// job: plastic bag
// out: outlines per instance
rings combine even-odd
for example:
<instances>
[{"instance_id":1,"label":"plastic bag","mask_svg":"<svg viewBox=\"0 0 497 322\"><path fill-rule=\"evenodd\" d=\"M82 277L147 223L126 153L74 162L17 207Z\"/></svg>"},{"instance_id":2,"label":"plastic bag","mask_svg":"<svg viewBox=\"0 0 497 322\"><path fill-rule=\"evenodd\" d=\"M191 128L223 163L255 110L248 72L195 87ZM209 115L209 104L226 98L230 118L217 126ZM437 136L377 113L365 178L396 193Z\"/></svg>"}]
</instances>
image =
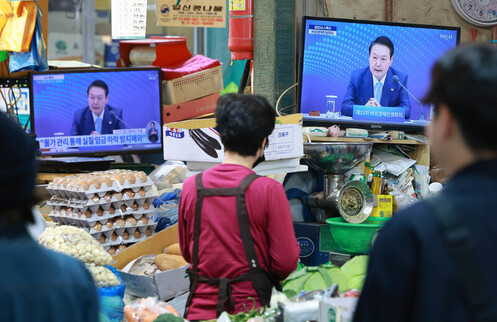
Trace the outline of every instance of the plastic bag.
<instances>
[{"instance_id":1,"label":"plastic bag","mask_svg":"<svg viewBox=\"0 0 497 322\"><path fill-rule=\"evenodd\" d=\"M32 37L30 50L27 52L11 52L10 57L9 65L11 73L26 70L45 71L49 69L45 49L45 45L42 34L42 28L41 19L42 13L41 8L37 7L38 13L36 19L36 25L33 37Z\"/></svg>"},{"instance_id":2,"label":"plastic bag","mask_svg":"<svg viewBox=\"0 0 497 322\"><path fill-rule=\"evenodd\" d=\"M173 192L165 193L160 196L153 201L153 205L156 209L155 213L153 217L154 222L158 222L154 232L158 232L167 227L174 224L178 221L178 210L181 191L182 190L176 189Z\"/></svg>"},{"instance_id":3,"label":"plastic bag","mask_svg":"<svg viewBox=\"0 0 497 322\"><path fill-rule=\"evenodd\" d=\"M168 189L173 187L173 184L183 183L186 178L186 166L183 162L175 161L167 161L162 164L156 169L152 172L151 172L149 176L157 187L158 190Z\"/></svg>"},{"instance_id":4,"label":"plastic bag","mask_svg":"<svg viewBox=\"0 0 497 322\"><path fill-rule=\"evenodd\" d=\"M5 2L12 8L13 16L8 17L2 30L0 36L0 50L12 51L14 52L29 51L31 42L33 36L36 23L37 11L37 4L33 1L15 1L0 0L1 3L0 8L5 8Z\"/></svg>"},{"instance_id":5,"label":"plastic bag","mask_svg":"<svg viewBox=\"0 0 497 322\"><path fill-rule=\"evenodd\" d=\"M107 287L102 287L98 288L99 299L100 307L100 321L119 322L121 321L124 315L124 308L125 304L123 300L125 289L125 284L118 272L117 269L111 266L105 265L105 267L113 272L119 280L121 284L117 286Z\"/></svg>"},{"instance_id":6,"label":"plastic bag","mask_svg":"<svg viewBox=\"0 0 497 322\"><path fill-rule=\"evenodd\" d=\"M125 306L124 311L125 316L128 322L142 322L153 321L160 315L166 313L170 313L178 317L177 311L169 304L158 300L157 297L149 297L145 299L138 299Z\"/></svg>"}]
</instances>

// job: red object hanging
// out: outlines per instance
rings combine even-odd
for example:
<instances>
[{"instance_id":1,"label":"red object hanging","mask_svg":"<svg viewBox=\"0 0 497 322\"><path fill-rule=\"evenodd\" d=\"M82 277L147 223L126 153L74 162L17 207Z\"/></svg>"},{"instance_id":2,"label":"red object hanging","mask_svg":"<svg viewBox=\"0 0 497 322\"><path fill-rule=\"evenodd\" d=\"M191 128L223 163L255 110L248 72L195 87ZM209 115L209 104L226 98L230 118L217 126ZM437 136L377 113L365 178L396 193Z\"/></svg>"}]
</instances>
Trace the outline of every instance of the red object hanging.
<instances>
[{"instance_id":1,"label":"red object hanging","mask_svg":"<svg viewBox=\"0 0 497 322\"><path fill-rule=\"evenodd\" d=\"M239 0L237 1L230 1L229 20L229 33L228 46L231 53L231 60L253 60L253 38L254 34L253 21L253 0Z\"/></svg>"}]
</instances>

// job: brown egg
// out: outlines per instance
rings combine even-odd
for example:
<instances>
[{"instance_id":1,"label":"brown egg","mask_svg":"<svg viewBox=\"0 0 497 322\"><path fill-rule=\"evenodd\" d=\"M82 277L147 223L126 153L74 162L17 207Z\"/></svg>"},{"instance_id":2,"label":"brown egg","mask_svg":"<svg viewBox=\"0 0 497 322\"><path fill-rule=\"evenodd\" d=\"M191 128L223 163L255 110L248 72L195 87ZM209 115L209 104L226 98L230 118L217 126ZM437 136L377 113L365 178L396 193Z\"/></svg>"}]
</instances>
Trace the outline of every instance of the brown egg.
<instances>
[{"instance_id":1,"label":"brown egg","mask_svg":"<svg viewBox=\"0 0 497 322\"><path fill-rule=\"evenodd\" d=\"M121 227L124 227L125 225L125 220L122 218L119 218L115 219L115 224Z\"/></svg>"},{"instance_id":2,"label":"brown egg","mask_svg":"<svg viewBox=\"0 0 497 322\"><path fill-rule=\"evenodd\" d=\"M128 217L126 220L126 222L129 222L132 226L136 226L137 222L137 220L133 217Z\"/></svg>"},{"instance_id":3,"label":"brown egg","mask_svg":"<svg viewBox=\"0 0 497 322\"><path fill-rule=\"evenodd\" d=\"M123 185L125 180L124 176L122 176L124 175L120 173L116 173L114 177L116 181L117 180L120 184L121 185Z\"/></svg>"},{"instance_id":4,"label":"brown egg","mask_svg":"<svg viewBox=\"0 0 497 322\"><path fill-rule=\"evenodd\" d=\"M152 232L150 228L147 228L145 232L146 236L149 237L152 235Z\"/></svg>"},{"instance_id":5,"label":"brown egg","mask_svg":"<svg viewBox=\"0 0 497 322\"><path fill-rule=\"evenodd\" d=\"M149 203L148 202L144 202L142 206L145 210L148 210L149 208Z\"/></svg>"},{"instance_id":6,"label":"brown egg","mask_svg":"<svg viewBox=\"0 0 497 322\"><path fill-rule=\"evenodd\" d=\"M86 179L81 180L81 186L85 191L89 189L90 185L90 180L86 178Z\"/></svg>"},{"instance_id":7,"label":"brown egg","mask_svg":"<svg viewBox=\"0 0 497 322\"><path fill-rule=\"evenodd\" d=\"M143 183L147 181L147 176L145 172L144 171L140 171L136 173L136 178L140 179L142 182Z\"/></svg>"},{"instance_id":8,"label":"brown egg","mask_svg":"<svg viewBox=\"0 0 497 322\"><path fill-rule=\"evenodd\" d=\"M111 246L108 251L109 254L113 255L117 252L116 251L115 247Z\"/></svg>"},{"instance_id":9,"label":"brown egg","mask_svg":"<svg viewBox=\"0 0 497 322\"><path fill-rule=\"evenodd\" d=\"M118 200L121 200L123 196L121 192L114 192L113 196L114 195Z\"/></svg>"},{"instance_id":10,"label":"brown egg","mask_svg":"<svg viewBox=\"0 0 497 322\"><path fill-rule=\"evenodd\" d=\"M92 227L97 231L101 231L102 229L102 224L98 222Z\"/></svg>"},{"instance_id":11,"label":"brown egg","mask_svg":"<svg viewBox=\"0 0 497 322\"><path fill-rule=\"evenodd\" d=\"M95 185L96 189L101 189L101 186L103 182L103 179L101 177L97 177L97 175L93 180L93 184Z\"/></svg>"},{"instance_id":12,"label":"brown egg","mask_svg":"<svg viewBox=\"0 0 497 322\"><path fill-rule=\"evenodd\" d=\"M129 238L129 232L125 231L124 233L123 231L122 237L124 240L128 240Z\"/></svg>"},{"instance_id":13,"label":"brown egg","mask_svg":"<svg viewBox=\"0 0 497 322\"><path fill-rule=\"evenodd\" d=\"M131 207L133 211L137 211L138 209L138 204L137 203L133 203Z\"/></svg>"},{"instance_id":14,"label":"brown egg","mask_svg":"<svg viewBox=\"0 0 497 322\"><path fill-rule=\"evenodd\" d=\"M125 180L128 180L130 184L135 184L136 180L136 177L134 173L130 172L131 173L126 173L124 176Z\"/></svg>"},{"instance_id":15,"label":"brown egg","mask_svg":"<svg viewBox=\"0 0 497 322\"><path fill-rule=\"evenodd\" d=\"M127 207L124 203L123 206L122 204L120 208L123 213L127 211Z\"/></svg>"},{"instance_id":16,"label":"brown egg","mask_svg":"<svg viewBox=\"0 0 497 322\"><path fill-rule=\"evenodd\" d=\"M145 197L146 193L144 189L142 188L140 188L138 192L138 193L141 197Z\"/></svg>"},{"instance_id":17,"label":"brown egg","mask_svg":"<svg viewBox=\"0 0 497 322\"><path fill-rule=\"evenodd\" d=\"M99 203L100 199L96 193L92 198L92 200L95 204Z\"/></svg>"},{"instance_id":18,"label":"brown egg","mask_svg":"<svg viewBox=\"0 0 497 322\"><path fill-rule=\"evenodd\" d=\"M122 244L118 246L118 250L121 251L127 248L125 245Z\"/></svg>"},{"instance_id":19,"label":"brown egg","mask_svg":"<svg viewBox=\"0 0 497 322\"><path fill-rule=\"evenodd\" d=\"M106 238L104 237L106 236L102 235L99 237L99 242L101 243L105 243Z\"/></svg>"},{"instance_id":20,"label":"brown egg","mask_svg":"<svg viewBox=\"0 0 497 322\"><path fill-rule=\"evenodd\" d=\"M114 214L115 212L115 208L112 206L110 206L108 210L109 214Z\"/></svg>"},{"instance_id":21,"label":"brown egg","mask_svg":"<svg viewBox=\"0 0 497 322\"><path fill-rule=\"evenodd\" d=\"M135 238L137 239L141 237L141 234L139 230L135 230L134 235Z\"/></svg>"},{"instance_id":22,"label":"brown egg","mask_svg":"<svg viewBox=\"0 0 497 322\"><path fill-rule=\"evenodd\" d=\"M114 231L110 237L112 241L118 240L117 239L117 235Z\"/></svg>"},{"instance_id":23,"label":"brown egg","mask_svg":"<svg viewBox=\"0 0 497 322\"><path fill-rule=\"evenodd\" d=\"M104 184L105 182L106 188L110 188L112 185L113 180L110 177L106 176L102 178L102 184Z\"/></svg>"},{"instance_id":24,"label":"brown egg","mask_svg":"<svg viewBox=\"0 0 497 322\"><path fill-rule=\"evenodd\" d=\"M112 196L108 191L103 197L106 202L110 202L112 197Z\"/></svg>"},{"instance_id":25,"label":"brown egg","mask_svg":"<svg viewBox=\"0 0 497 322\"><path fill-rule=\"evenodd\" d=\"M85 216L88 218L90 218L92 215L92 213L90 209L87 209L85 212Z\"/></svg>"},{"instance_id":26,"label":"brown egg","mask_svg":"<svg viewBox=\"0 0 497 322\"><path fill-rule=\"evenodd\" d=\"M126 189L122 191L127 195L128 198L133 198L135 195L135 193L130 189Z\"/></svg>"},{"instance_id":27,"label":"brown egg","mask_svg":"<svg viewBox=\"0 0 497 322\"><path fill-rule=\"evenodd\" d=\"M142 216L139 220L142 224L146 225L148 222L148 218L146 216Z\"/></svg>"},{"instance_id":28,"label":"brown egg","mask_svg":"<svg viewBox=\"0 0 497 322\"><path fill-rule=\"evenodd\" d=\"M98 216L102 216L103 214L103 209L99 207L96 212Z\"/></svg>"}]
</instances>

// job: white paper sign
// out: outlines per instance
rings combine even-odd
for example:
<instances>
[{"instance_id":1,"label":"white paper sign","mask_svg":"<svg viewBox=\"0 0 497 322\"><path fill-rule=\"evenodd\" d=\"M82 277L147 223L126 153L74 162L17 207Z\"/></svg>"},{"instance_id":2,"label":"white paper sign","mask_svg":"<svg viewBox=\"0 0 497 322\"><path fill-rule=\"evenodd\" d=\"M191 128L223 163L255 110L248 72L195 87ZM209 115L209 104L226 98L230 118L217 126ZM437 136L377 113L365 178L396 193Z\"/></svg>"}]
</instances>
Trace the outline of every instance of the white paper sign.
<instances>
[{"instance_id":1,"label":"white paper sign","mask_svg":"<svg viewBox=\"0 0 497 322\"><path fill-rule=\"evenodd\" d=\"M112 39L144 39L146 35L147 0L112 0L111 5L112 31Z\"/></svg>"}]
</instances>

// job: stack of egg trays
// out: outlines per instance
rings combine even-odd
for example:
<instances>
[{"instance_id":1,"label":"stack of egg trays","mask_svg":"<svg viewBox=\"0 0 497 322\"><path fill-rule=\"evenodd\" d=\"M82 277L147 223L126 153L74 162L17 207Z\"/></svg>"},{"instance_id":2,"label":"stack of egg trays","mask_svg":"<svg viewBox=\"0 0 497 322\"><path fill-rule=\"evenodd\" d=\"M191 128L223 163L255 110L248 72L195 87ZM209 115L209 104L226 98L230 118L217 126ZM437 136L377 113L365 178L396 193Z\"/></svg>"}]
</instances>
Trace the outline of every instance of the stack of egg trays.
<instances>
[{"instance_id":1,"label":"stack of egg trays","mask_svg":"<svg viewBox=\"0 0 497 322\"><path fill-rule=\"evenodd\" d=\"M148 176L147 181L143 183L138 177L133 185L126 179L122 185L114 179L109 187L104 181L99 189L93 184L86 191L81 187L62 187L56 184L51 183L46 187L52 197L47 203L52 209L50 216L54 222L81 227L87 230L98 240L102 234L106 237L103 245L106 250L111 246L134 243L147 238L145 231L149 227L153 234L156 224L151 219L155 211L152 203L155 198L149 191L153 183ZM122 227L114 223L111 228L106 226L107 222L119 217L123 218L130 215L138 219L145 215L149 220L147 224L138 223L134 226L128 227L129 223ZM127 188L134 192L134 197L120 193ZM131 237L124 241L122 235L127 229ZM134 232L138 228L141 234L140 238L134 238ZM94 227L98 221L103 228L98 232ZM135 211L131 208L134 203L139 207ZM115 209L113 215L109 211L111 205ZM114 240L110 239L114 232L118 236ZM149 206L148 210L143 207L146 201ZM142 188L143 196L137 193ZM99 216L99 209L102 210ZM119 200L118 196L122 196Z\"/></svg>"}]
</instances>

